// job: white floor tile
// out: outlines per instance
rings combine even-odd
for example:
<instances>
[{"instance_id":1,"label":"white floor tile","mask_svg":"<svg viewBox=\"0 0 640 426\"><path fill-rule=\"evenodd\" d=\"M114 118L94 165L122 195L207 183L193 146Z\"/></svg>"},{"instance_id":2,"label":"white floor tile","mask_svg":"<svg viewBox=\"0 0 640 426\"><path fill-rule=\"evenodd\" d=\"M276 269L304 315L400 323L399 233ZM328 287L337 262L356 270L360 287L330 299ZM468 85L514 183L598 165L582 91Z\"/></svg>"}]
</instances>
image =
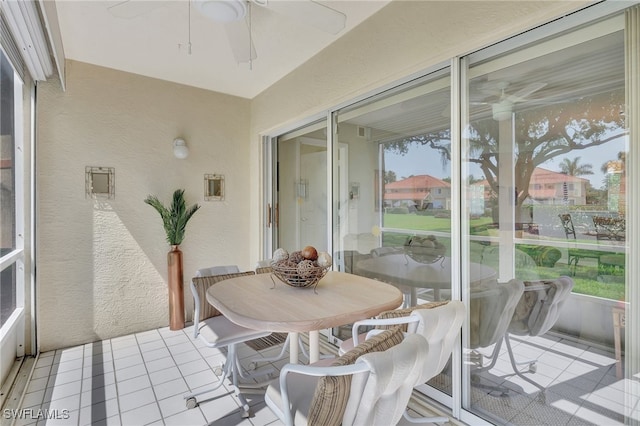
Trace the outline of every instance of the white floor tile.
<instances>
[{"instance_id":1,"label":"white floor tile","mask_svg":"<svg viewBox=\"0 0 640 426\"><path fill-rule=\"evenodd\" d=\"M166 357L152 360L153 361L147 361L146 364L147 370L150 374L158 371L177 366L173 358L169 356Z\"/></svg>"},{"instance_id":2,"label":"white floor tile","mask_svg":"<svg viewBox=\"0 0 640 426\"><path fill-rule=\"evenodd\" d=\"M122 396L147 388L151 388L151 383L147 375L143 375L124 381L120 382L119 381L117 385L118 395Z\"/></svg>"},{"instance_id":3,"label":"white floor tile","mask_svg":"<svg viewBox=\"0 0 640 426\"><path fill-rule=\"evenodd\" d=\"M209 365L202 359L198 359L198 360L178 365L178 368L183 376L187 376L204 371L210 370Z\"/></svg>"},{"instance_id":4,"label":"white floor tile","mask_svg":"<svg viewBox=\"0 0 640 426\"><path fill-rule=\"evenodd\" d=\"M124 412L132 410L137 409L151 403L156 402L156 398L152 388L145 388L135 392L124 395L119 395L119 403L121 412Z\"/></svg>"},{"instance_id":5,"label":"white floor tile","mask_svg":"<svg viewBox=\"0 0 640 426\"><path fill-rule=\"evenodd\" d=\"M139 353L131 356L126 357L117 359L114 359L115 370L118 370L136 365L143 364L144 362L142 357Z\"/></svg>"},{"instance_id":6,"label":"white floor tile","mask_svg":"<svg viewBox=\"0 0 640 426\"><path fill-rule=\"evenodd\" d=\"M50 387L64 384L81 380L83 376L83 369L76 369L69 371L63 372L59 372L50 376L50 379L46 387Z\"/></svg>"},{"instance_id":7,"label":"white floor tile","mask_svg":"<svg viewBox=\"0 0 640 426\"><path fill-rule=\"evenodd\" d=\"M202 426L207 424L207 422L201 411L198 409L194 409L181 412L172 416L165 417L164 421L166 426Z\"/></svg>"},{"instance_id":8,"label":"white floor tile","mask_svg":"<svg viewBox=\"0 0 640 426\"><path fill-rule=\"evenodd\" d=\"M121 412L122 425L147 425L162 419L162 417L158 406L156 402L152 403L132 410Z\"/></svg>"},{"instance_id":9,"label":"white floor tile","mask_svg":"<svg viewBox=\"0 0 640 426\"><path fill-rule=\"evenodd\" d=\"M153 387L155 393L158 400L164 399L171 396L178 395L183 395L190 391L184 379L180 378L173 380L157 385Z\"/></svg>"},{"instance_id":10,"label":"white floor tile","mask_svg":"<svg viewBox=\"0 0 640 426\"><path fill-rule=\"evenodd\" d=\"M45 402L63 398L73 395L80 394L82 389L81 390L82 381L75 381L77 382L68 383L47 388L45 394L44 400Z\"/></svg>"},{"instance_id":11,"label":"white floor tile","mask_svg":"<svg viewBox=\"0 0 640 426\"><path fill-rule=\"evenodd\" d=\"M99 403L80 408L79 422L80 426L94 425L99 422L102 421L106 422L106 419L111 418L119 417L119 407L117 399L113 398Z\"/></svg>"},{"instance_id":12,"label":"white floor tile","mask_svg":"<svg viewBox=\"0 0 640 426\"><path fill-rule=\"evenodd\" d=\"M119 382L125 381L139 376L147 375L147 370L145 364L137 364L130 367L119 369L115 372L116 380Z\"/></svg>"},{"instance_id":13,"label":"white floor tile","mask_svg":"<svg viewBox=\"0 0 640 426\"><path fill-rule=\"evenodd\" d=\"M177 367L171 367L165 369L154 372L149 374L151 381L154 386L182 377Z\"/></svg>"},{"instance_id":14,"label":"white floor tile","mask_svg":"<svg viewBox=\"0 0 640 426\"><path fill-rule=\"evenodd\" d=\"M169 350L165 347L153 350L144 352L142 354L145 362L149 363L148 362L164 358L171 357L171 352L170 354Z\"/></svg>"},{"instance_id":15,"label":"white floor tile","mask_svg":"<svg viewBox=\"0 0 640 426\"><path fill-rule=\"evenodd\" d=\"M151 340L147 342L142 343L141 342L139 347L141 352L144 354L144 353L152 351L157 349L166 348L166 345L162 339L158 339L156 340Z\"/></svg>"},{"instance_id":16,"label":"white floor tile","mask_svg":"<svg viewBox=\"0 0 640 426\"><path fill-rule=\"evenodd\" d=\"M187 411L186 401L182 394L178 394L158 401L160 409L164 419L165 418L184 411Z\"/></svg>"},{"instance_id":17,"label":"white floor tile","mask_svg":"<svg viewBox=\"0 0 640 426\"><path fill-rule=\"evenodd\" d=\"M117 388L115 384L112 384L102 387L95 388L88 390L82 392L81 397L81 407L84 407L103 402L108 400L117 398L118 393Z\"/></svg>"}]
</instances>

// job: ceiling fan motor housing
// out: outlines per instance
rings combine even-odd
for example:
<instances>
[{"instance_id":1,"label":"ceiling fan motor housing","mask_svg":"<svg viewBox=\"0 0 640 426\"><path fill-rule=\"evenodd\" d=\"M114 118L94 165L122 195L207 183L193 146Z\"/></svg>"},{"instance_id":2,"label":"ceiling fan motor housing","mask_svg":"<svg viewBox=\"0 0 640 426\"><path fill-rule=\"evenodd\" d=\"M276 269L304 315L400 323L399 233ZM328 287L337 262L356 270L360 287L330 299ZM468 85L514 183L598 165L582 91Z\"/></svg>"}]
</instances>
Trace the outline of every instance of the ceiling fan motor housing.
<instances>
[{"instance_id":1,"label":"ceiling fan motor housing","mask_svg":"<svg viewBox=\"0 0 640 426\"><path fill-rule=\"evenodd\" d=\"M493 119L497 121L502 121L510 119L513 111L513 103L507 100L502 100L502 101L492 104L492 111Z\"/></svg>"},{"instance_id":2,"label":"ceiling fan motor housing","mask_svg":"<svg viewBox=\"0 0 640 426\"><path fill-rule=\"evenodd\" d=\"M196 7L203 15L216 22L231 22L241 20L246 16L247 10L247 3L243 0L196 0L194 3Z\"/></svg>"}]
</instances>

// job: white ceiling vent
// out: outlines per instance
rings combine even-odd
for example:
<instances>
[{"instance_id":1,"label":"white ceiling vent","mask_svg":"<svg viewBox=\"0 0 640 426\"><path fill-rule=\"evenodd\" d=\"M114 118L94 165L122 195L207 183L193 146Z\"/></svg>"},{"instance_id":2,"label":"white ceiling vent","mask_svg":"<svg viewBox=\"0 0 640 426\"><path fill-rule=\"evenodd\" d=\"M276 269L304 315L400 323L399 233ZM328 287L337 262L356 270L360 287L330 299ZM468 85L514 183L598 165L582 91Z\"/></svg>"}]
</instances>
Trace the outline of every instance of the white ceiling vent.
<instances>
[{"instance_id":1,"label":"white ceiling vent","mask_svg":"<svg viewBox=\"0 0 640 426\"><path fill-rule=\"evenodd\" d=\"M357 126L357 136L361 138L364 138L368 140L370 139L370 128L362 126Z\"/></svg>"}]
</instances>

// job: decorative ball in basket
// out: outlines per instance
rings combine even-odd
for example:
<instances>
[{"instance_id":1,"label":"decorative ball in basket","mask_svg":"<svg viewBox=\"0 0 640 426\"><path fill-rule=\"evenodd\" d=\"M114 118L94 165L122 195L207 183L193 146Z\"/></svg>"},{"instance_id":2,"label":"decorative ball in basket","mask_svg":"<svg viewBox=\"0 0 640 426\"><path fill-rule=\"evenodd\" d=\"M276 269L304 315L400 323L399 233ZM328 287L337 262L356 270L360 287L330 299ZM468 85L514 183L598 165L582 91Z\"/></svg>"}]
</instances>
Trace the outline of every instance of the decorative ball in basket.
<instances>
[{"instance_id":1,"label":"decorative ball in basket","mask_svg":"<svg viewBox=\"0 0 640 426\"><path fill-rule=\"evenodd\" d=\"M404 245L405 254L416 262L428 264L429 263L433 263L443 258L446 251L446 246L436 240L435 236L430 235L425 237L421 236L414 236L408 237Z\"/></svg>"},{"instance_id":2,"label":"decorative ball in basket","mask_svg":"<svg viewBox=\"0 0 640 426\"><path fill-rule=\"evenodd\" d=\"M279 248L273 253L272 262L272 274L286 284L295 287L308 287L316 285L325 274L332 264L332 258L327 252L319 252L312 246L306 246L302 250L289 253L284 248Z\"/></svg>"}]
</instances>

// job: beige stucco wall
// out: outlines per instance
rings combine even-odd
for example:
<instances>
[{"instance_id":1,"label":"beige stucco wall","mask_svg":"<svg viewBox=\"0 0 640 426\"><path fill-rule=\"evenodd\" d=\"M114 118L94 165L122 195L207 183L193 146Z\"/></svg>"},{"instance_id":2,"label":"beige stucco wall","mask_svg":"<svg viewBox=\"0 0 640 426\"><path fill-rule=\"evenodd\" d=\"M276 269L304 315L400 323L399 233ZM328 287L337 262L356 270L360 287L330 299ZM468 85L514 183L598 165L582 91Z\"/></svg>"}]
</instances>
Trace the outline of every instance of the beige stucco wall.
<instances>
[{"instance_id":1,"label":"beige stucco wall","mask_svg":"<svg viewBox=\"0 0 640 426\"><path fill-rule=\"evenodd\" d=\"M49 350L168 325L167 278L166 254L169 248L158 212L142 202L149 193L157 195L168 204L175 189L184 188L188 205L197 202L202 206L189 223L183 244L185 277L190 278L197 268L236 263L242 268L250 268L249 257L249 165L249 104L248 100L77 62L69 61L67 65L66 92L61 91L59 81L50 81L38 86L37 208L38 328L41 350ZM115 200L96 200L85 198L85 166L115 167ZM204 177L206 173L224 174L227 197L221 202L204 202ZM177 160L172 154L172 140L179 135L186 140L191 154L186 160Z\"/></svg>"},{"instance_id":2,"label":"beige stucco wall","mask_svg":"<svg viewBox=\"0 0 640 426\"><path fill-rule=\"evenodd\" d=\"M415 1L395 0L346 35L252 100L251 109L251 190L251 217L253 258L260 258L261 213L263 208L260 204L261 176L260 135L273 132L326 110L440 64L448 64L451 58L469 53L593 3L588 1L427 1Z\"/></svg>"}]
</instances>

